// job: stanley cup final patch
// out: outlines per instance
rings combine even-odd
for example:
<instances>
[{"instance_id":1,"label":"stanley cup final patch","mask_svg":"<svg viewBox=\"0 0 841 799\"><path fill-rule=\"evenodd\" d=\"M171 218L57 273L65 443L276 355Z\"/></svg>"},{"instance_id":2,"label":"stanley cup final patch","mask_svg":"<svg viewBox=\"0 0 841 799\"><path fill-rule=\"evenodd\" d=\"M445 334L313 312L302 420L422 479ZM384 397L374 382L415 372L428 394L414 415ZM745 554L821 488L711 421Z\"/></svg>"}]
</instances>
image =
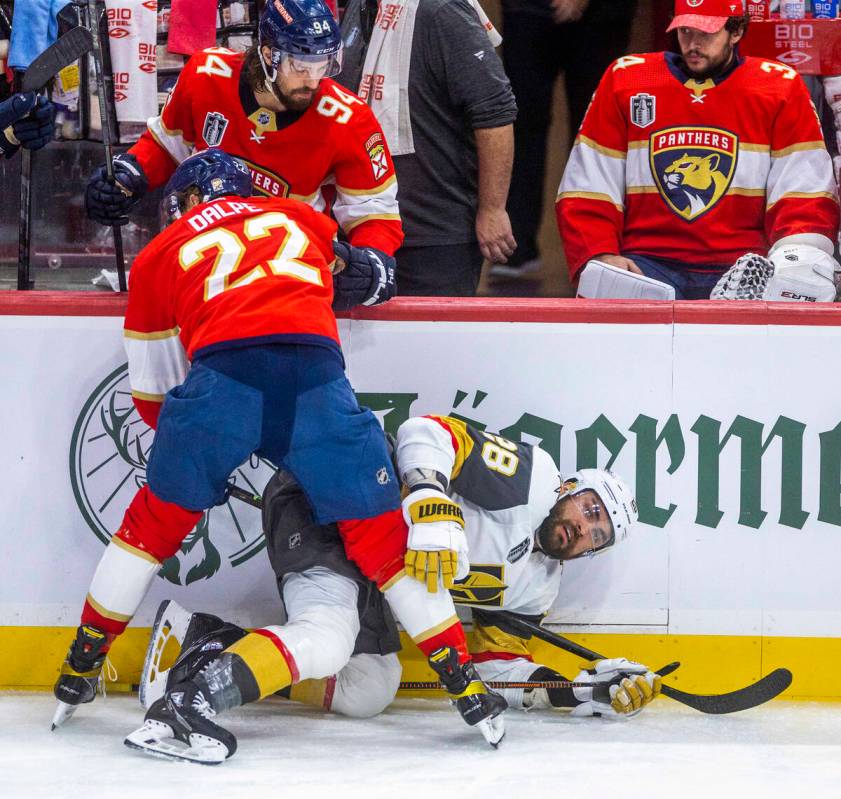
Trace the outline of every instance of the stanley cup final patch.
<instances>
[{"instance_id":1,"label":"stanley cup final patch","mask_svg":"<svg viewBox=\"0 0 841 799\"><path fill-rule=\"evenodd\" d=\"M639 93L632 96L630 102L630 110L631 120L634 125L641 128L649 127L656 120L656 96L645 93Z\"/></svg>"},{"instance_id":2,"label":"stanley cup final patch","mask_svg":"<svg viewBox=\"0 0 841 799\"><path fill-rule=\"evenodd\" d=\"M223 138L228 125L228 120L222 113L213 111L215 112L208 112L205 118L202 132L202 136L208 147L214 147L219 145Z\"/></svg>"},{"instance_id":3,"label":"stanley cup final patch","mask_svg":"<svg viewBox=\"0 0 841 799\"><path fill-rule=\"evenodd\" d=\"M375 180L379 181L389 172L388 162L385 150L383 138L380 133L374 133L366 142L365 147L370 159Z\"/></svg>"},{"instance_id":4,"label":"stanley cup final patch","mask_svg":"<svg viewBox=\"0 0 841 799\"><path fill-rule=\"evenodd\" d=\"M659 193L670 209L681 218L691 222L713 209L727 193L735 173L738 156L738 137L730 131L708 127L687 126L662 129L651 134L649 145L650 168Z\"/></svg>"}]
</instances>

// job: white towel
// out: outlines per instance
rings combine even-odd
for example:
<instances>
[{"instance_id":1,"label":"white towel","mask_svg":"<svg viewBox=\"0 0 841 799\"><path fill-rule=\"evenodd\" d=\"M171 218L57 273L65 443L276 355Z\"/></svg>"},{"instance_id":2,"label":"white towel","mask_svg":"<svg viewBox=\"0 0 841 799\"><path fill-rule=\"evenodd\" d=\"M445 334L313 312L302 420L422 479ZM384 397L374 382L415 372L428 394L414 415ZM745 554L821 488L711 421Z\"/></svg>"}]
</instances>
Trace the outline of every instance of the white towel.
<instances>
[{"instance_id":1,"label":"white towel","mask_svg":"<svg viewBox=\"0 0 841 799\"><path fill-rule=\"evenodd\" d=\"M147 0L106 0L106 7L109 11L109 40L114 78L114 97L118 123L145 123L148 118L158 114L156 52L157 8Z\"/></svg>"},{"instance_id":2,"label":"white towel","mask_svg":"<svg viewBox=\"0 0 841 799\"><path fill-rule=\"evenodd\" d=\"M414 153L414 146L411 126L408 88L411 51L417 8L420 0L404 0L398 3L380 3L376 20L367 50L358 95L370 105L382 128L391 152L395 156ZM468 0L476 11L479 20L486 32L493 47L497 47L503 40L479 4L478 0Z\"/></svg>"}]
</instances>

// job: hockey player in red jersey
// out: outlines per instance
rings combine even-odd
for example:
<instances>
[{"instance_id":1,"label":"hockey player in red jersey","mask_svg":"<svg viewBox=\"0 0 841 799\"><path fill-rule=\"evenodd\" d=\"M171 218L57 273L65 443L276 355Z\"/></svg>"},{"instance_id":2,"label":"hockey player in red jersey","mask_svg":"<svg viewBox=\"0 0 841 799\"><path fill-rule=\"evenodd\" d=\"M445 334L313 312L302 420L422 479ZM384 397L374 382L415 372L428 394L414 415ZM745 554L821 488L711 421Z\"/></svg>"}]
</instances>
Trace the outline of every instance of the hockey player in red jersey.
<instances>
[{"instance_id":1,"label":"hockey player in red jersey","mask_svg":"<svg viewBox=\"0 0 841 799\"><path fill-rule=\"evenodd\" d=\"M408 542L398 489L381 428L370 410L360 408L344 372L335 319L331 307L334 222L298 200L252 196L248 166L215 148L194 154L179 166L165 189L162 208L170 223L139 255L132 269L124 333L132 394L142 418L157 429L147 467L147 483L137 492L97 567L83 609L81 622L54 690L60 704L53 724L60 724L79 704L92 701L107 650L135 614L162 562L173 555L207 509L225 501L228 476L254 452L287 468L304 489L319 523L337 522L347 556L382 590L395 616L427 655L443 651L452 665L451 693L462 716L495 743L501 738L504 701L476 679L462 630L447 592L432 593L402 571ZM253 701L289 685L295 676L309 676L283 638L268 627L238 641L229 661L245 691L243 701ZM207 707L175 708L179 699L168 696L151 712L163 739L174 739L197 724L206 726ZM233 753L221 739L215 752Z\"/></svg>"},{"instance_id":2,"label":"hockey player in red jersey","mask_svg":"<svg viewBox=\"0 0 841 799\"><path fill-rule=\"evenodd\" d=\"M403 237L397 201L397 185L392 160L378 121L365 103L329 78L340 70L342 47L338 24L322 0L270 0L259 24L259 44L244 54L216 47L195 53L186 64L160 115L149 120L147 131L129 151L115 159L116 186L109 183L103 166L93 172L85 194L89 216L105 225L125 224L128 212L148 190L163 185L179 163L193 151L217 146L245 161L251 170L255 193L302 200L317 210L332 212L353 246L373 249L388 266ZM327 207L322 187L329 184L336 190L331 209Z\"/></svg>"},{"instance_id":3,"label":"hockey player in red jersey","mask_svg":"<svg viewBox=\"0 0 841 799\"><path fill-rule=\"evenodd\" d=\"M668 30L676 30L680 53L662 52L620 57L606 72L583 122L561 182L555 210L572 280L577 279L583 267L593 259L673 285L678 299L705 299L719 278L737 259L749 252L763 256L782 247L793 247L810 264L822 262L821 253L832 255L840 220L831 160L824 145L821 129L804 83L792 68L774 61L740 56L737 46L749 22L741 0L676 0L674 20Z\"/></svg>"}]
</instances>

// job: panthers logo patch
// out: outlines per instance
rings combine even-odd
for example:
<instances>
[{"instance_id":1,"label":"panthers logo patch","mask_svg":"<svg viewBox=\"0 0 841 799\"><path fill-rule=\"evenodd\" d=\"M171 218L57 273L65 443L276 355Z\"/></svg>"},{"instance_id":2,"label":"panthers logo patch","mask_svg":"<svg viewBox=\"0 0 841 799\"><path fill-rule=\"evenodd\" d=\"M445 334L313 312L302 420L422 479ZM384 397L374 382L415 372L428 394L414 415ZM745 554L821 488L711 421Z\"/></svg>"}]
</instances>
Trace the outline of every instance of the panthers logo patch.
<instances>
[{"instance_id":1,"label":"panthers logo patch","mask_svg":"<svg viewBox=\"0 0 841 799\"><path fill-rule=\"evenodd\" d=\"M683 219L691 222L715 207L730 187L738 159L738 136L726 130L703 127L676 127L657 131L650 136L650 166L658 191L670 209Z\"/></svg>"}]
</instances>

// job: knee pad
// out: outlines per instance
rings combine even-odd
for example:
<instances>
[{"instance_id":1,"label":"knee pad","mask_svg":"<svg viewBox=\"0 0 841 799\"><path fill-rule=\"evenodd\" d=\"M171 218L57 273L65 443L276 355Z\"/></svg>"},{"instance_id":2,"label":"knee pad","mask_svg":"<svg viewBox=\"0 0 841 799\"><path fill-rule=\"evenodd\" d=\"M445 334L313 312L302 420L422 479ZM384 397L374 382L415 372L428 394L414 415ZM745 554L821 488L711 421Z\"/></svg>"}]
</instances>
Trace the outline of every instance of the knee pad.
<instances>
[{"instance_id":1,"label":"knee pad","mask_svg":"<svg viewBox=\"0 0 841 799\"><path fill-rule=\"evenodd\" d=\"M183 541L203 516L201 511L192 511L161 499L146 485L139 490L127 509L120 529L117 536L138 549L147 552L161 562L175 554Z\"/></svg>"},{"instance_id":2,"label":"knee pad","mask_svg":"<svg viewBox=\"0 0 841 799\"><path fill-rule=\"evenodd\" d=\"M379 714L392 702L398 690L403 667L395 653L387 655L362 654L353 656L348 663L337 675L331 708L332 711L351 717L366 718Z\"/></svg>"},{"instance_id":3,"label":"knee pad","mask_svg":"<svg viewBox=\"0 0 841 799\"><path fill-rule=\"evenodd\" d=\"M351 657L359 627L358 613L355 608L337 607L323 605L309 607L282 626L268 628L280 638L294 659L300 679L315 679L335 674L343 668Z\"/></svg>"}]
</instances>

